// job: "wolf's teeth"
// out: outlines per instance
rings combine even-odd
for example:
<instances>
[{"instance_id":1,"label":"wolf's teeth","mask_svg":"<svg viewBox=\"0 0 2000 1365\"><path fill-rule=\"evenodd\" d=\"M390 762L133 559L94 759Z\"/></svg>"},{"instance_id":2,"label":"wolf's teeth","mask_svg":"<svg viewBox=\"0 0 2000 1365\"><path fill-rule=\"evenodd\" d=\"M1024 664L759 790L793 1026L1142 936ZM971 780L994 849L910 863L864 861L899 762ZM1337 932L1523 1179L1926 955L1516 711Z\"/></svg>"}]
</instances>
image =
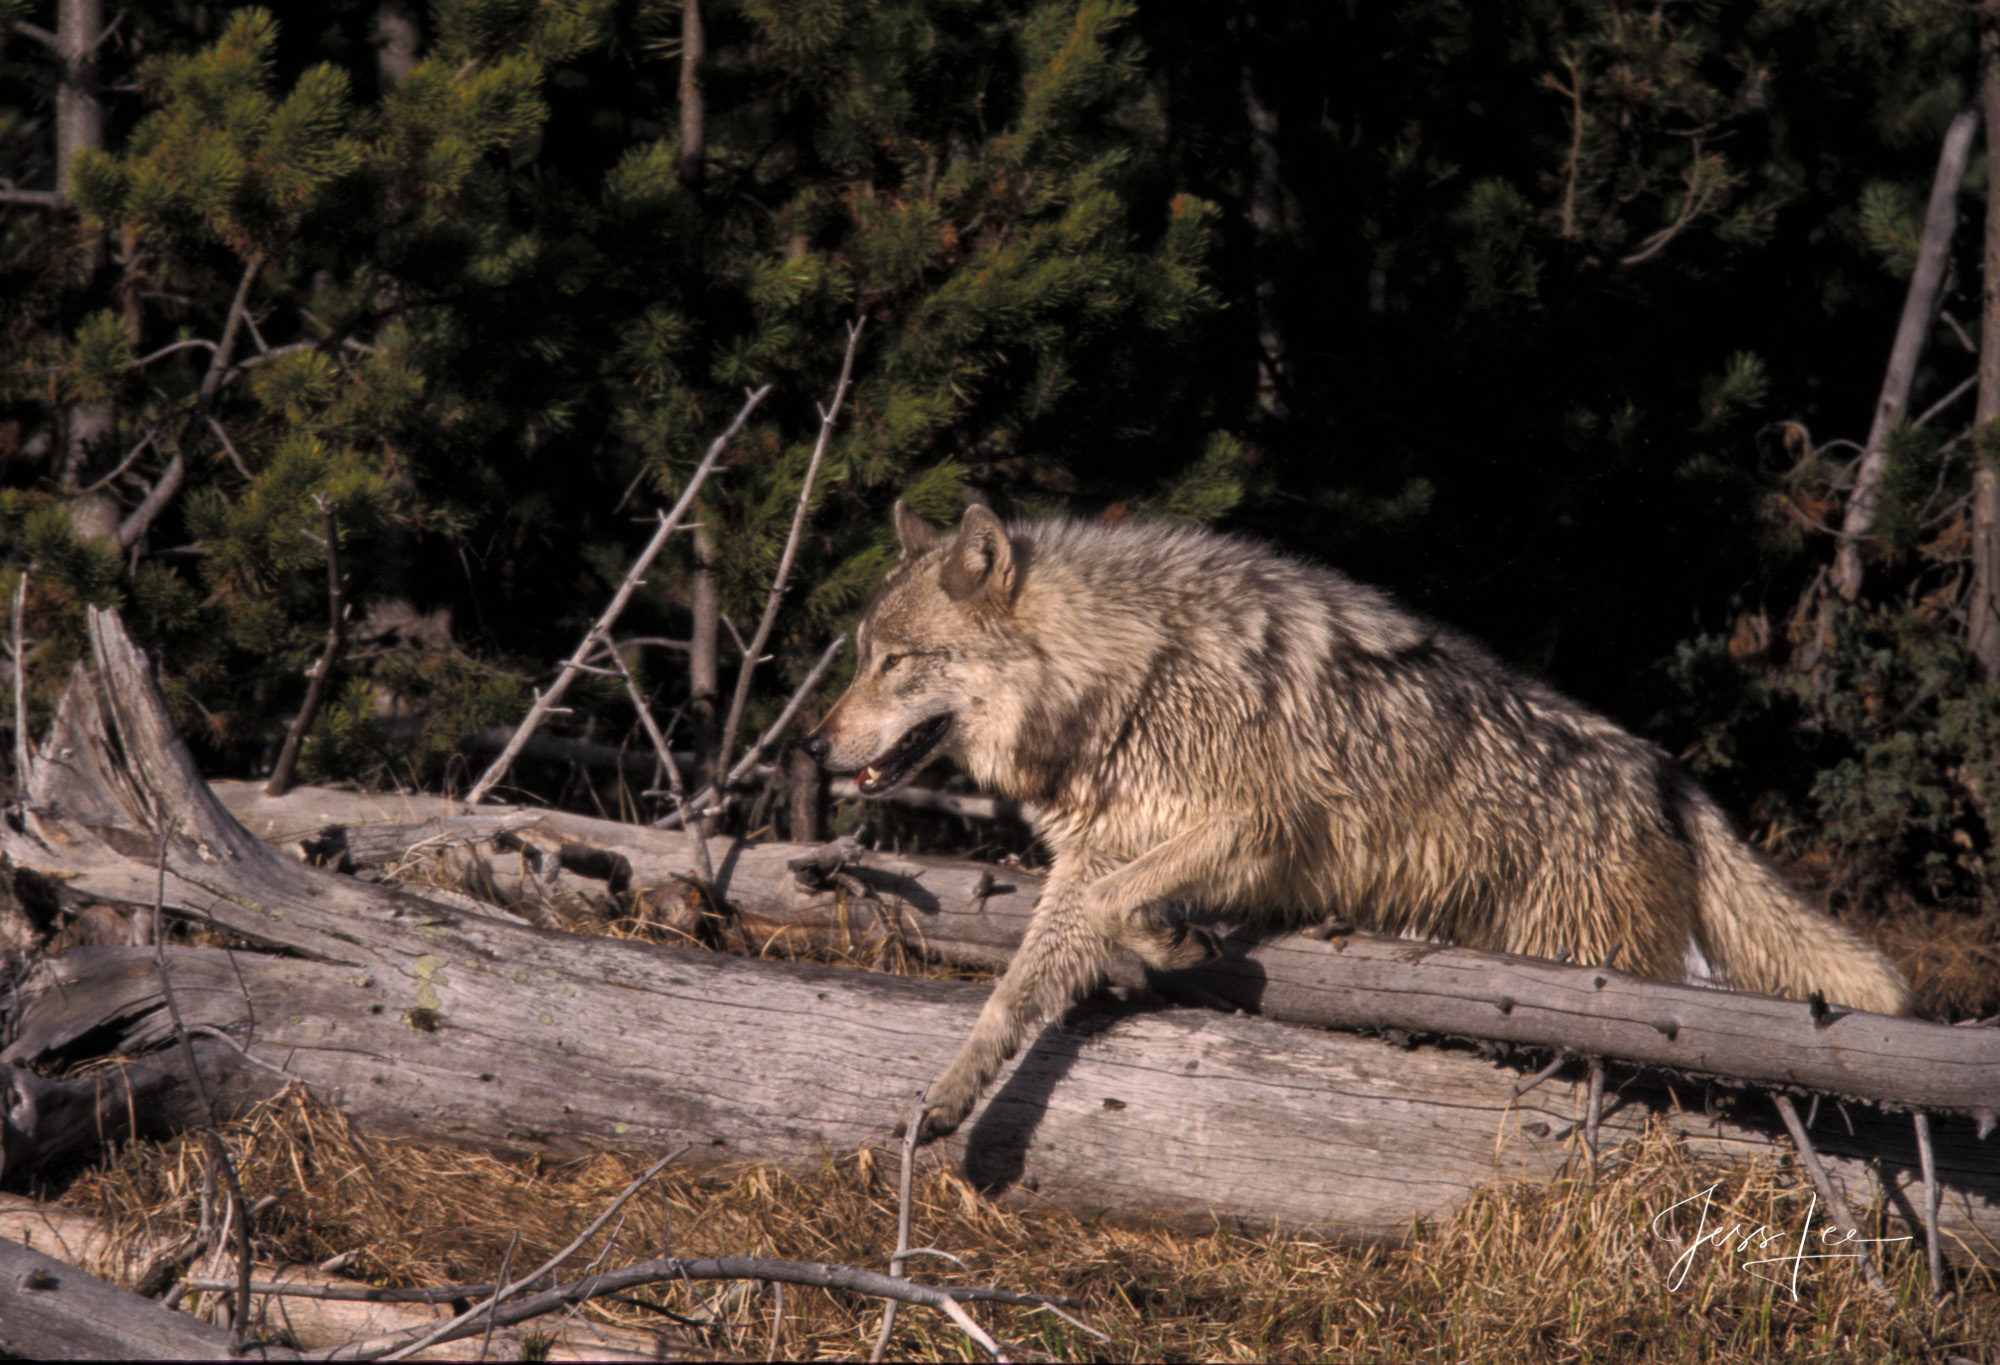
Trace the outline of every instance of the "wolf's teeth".
<instances>
[{"instance_id":1,"label":"wolf's teeth","mask_svg":"<svg viewBox=\"0 0 2000 1365\"><path fill-rule=\"evenodd\" d=\"M867 786L879 780L880 776L880 770L872 765L863 768L857 776L857 786Z\"/></svg>"}]
</instances>

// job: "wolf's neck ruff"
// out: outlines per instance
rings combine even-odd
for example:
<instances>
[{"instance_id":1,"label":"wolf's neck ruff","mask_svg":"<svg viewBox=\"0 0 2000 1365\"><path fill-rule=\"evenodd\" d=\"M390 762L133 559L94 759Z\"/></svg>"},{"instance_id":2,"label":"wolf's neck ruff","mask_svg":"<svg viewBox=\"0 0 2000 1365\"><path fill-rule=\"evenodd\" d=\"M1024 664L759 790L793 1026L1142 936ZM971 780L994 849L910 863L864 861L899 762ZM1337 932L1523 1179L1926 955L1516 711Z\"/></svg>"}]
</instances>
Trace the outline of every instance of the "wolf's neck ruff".
<instances>
[{"instance_id":1,"label":"wolf's neck ruff","mask_svg":"<svg viewBox=\"0 0 2000 1365\"><path fill-rule=\"evenodd\" d=\"M1816 991L1850 1007L1905 1013L1908 989L1881 954L1800 898L1664 753L1364 585L1249 542L1192 528L1052 520L1003 525L985 508L970 507L955 535L934 529L897 505L901 559L863 615L855 679L808 744L813 755L872 795L893 789L937 753L956 759L983 785L1041 805L1054 867L1028 933L960 1056L931 1089L928 1128L948 1132L1035 1022L1077 1000L1121 946L1160 968L1187 964L1212 945L1159 911L1163 902L1197 905L1228 922L1341 915L1362 926L1502 951L1593 960L1618 942L1625 968L1676 980L1696 961L1739 988L1800 996Z\"/></svg>"}]
</instances>

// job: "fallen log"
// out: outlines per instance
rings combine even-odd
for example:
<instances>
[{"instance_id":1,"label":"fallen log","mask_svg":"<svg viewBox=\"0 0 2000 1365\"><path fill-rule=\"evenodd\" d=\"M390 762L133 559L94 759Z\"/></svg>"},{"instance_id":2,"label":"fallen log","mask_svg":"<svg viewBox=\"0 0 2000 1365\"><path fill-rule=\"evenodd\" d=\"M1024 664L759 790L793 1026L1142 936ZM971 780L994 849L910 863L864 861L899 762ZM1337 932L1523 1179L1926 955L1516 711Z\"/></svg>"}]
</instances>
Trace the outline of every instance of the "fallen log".
<instances>
[{"instance_id":1,"label":"fallen log","mask_svg":"<svg viewBox=\"0 0 2000 1365\"><path fill-rule=\"evenodd\" d=\"M1986 1126L2000 1110L2000 1027L1958 1027L1835 1010L1822 1017L1808 1003L1670 984L1607 969L1362 935L1282 934L1263 938L1241 933L1225 938L1226 958L1202 968L1150 981L1133 958L1113 973L1115 985L1156 988L1177 1001L1226 1005L1281 1022L1493 1041L1630 1062L1726 1083L1794 1086L1844 1098L1930 1111L1967 1113ZM819 845L749 845L720 838L710 841L716 898L729 906L751 951L799 953L838 947L865 962L892 941L904 950L970 967L1003 968L1020 941L1041 886L1035 874L955 860L843 850L829 868L812 865ZM217 797L251 830L275 843L306 850L338 838L372 848L380 866L453 824L455 807L441 798L361 795L302 788L275 800L249 784L217 783ZM509 835L543 835L553 851L514 873L499 865L518 855L487 845L490 873L500 886L546 885L543 867L583 870L632 898L665 902L685 896L693 860L685 834L541 811L535 824L512 824ZM525 821L538 813L518 809L505 818Z\"/></svg>"},{"instance_id":2,"label":"fallen log","mask_svg":"<svg viewBox=\"0 0 2000 1365\"><path fill-rule=\"evenodd\" d=\"M92 620L99 669L73 687L31 773L32 818L3 832L7 856L83 896L137 906L154 900L238 937L295 954L180 950L166 955L177 997L218 1068L249 1094L298 1077L375 1133L555 1155L610 1145L697 1145L690 1162L762 1161L804 1169L877 1139L957 1047L984 997L982 988L555 933L300 865L253 838L215 800L171 730L141 659L107 615ZM1576 1118L1576 1088L1550 1085L1517 1099L1517 1072L1458 1050L1418 1049L1202 1011L1092 1008L1049 1030L1002 1076L987 1104L944 1150L987 1189L1028 1204L1202 1226L1280 1227L1366 1241L1395 1240L1493 1180L1546 1178L1566 1161ZM17 1038L1 1059L26 1066L78 1060L76 1048L149 1047L167 1038L157 972L145 950L105 948L49 960L16 992ZM1859 1116L1852 1138L1823 1121L1818 1134L1850 1201L1883 1197L1894 1215L1907 1215L1918 1162L1904 1123ZM1964 1255L2000 1239L2000 1178L1969 1120L1934 1125L1950 1233ZM1772 1151L1768 1126L1690 1113L1672 1092L1632 1089L1612 1105L1604 1130L1614 1140L1657 1116L1708 1155ZM1861 1054L1880 1050L1883 1019L1849 1014L1827 1029ZM184 1064L168 1049L145 1059L167 1073Z\"/></svg>"},{"instance_id":3,"label":"fallen log","mask_svg":"<svg viewBox=\"0 0 2000 1365\"><path fill-rule=\"evenodd\" d=\"M282 1308L274 1306L275 1294L252 1289L252 1335L272 1339L281 1334L300 1350L317 1350L448 1321L455 1313L448 1303L407 1302L393 1290L383 1290L303 1264L258 1264L253 1272L256 1283L289 1290L316 1289L330 1297L285 1294ZM0 1194L0 1253L11 1243L25 1246L122 1291L155 1275L155 1265L178 1262L176 1273L188 1267L175 1240L136 1231L120 1231L89 1211L44 1204L24 1197ZM473 1340L440 1344L417 1353L412 1359L659 1360L663 1343L659 1334L606 1324L569 1320L498 1329L489 1343ZM40 1311L36 1319L72 1338L79 1324L71 1321L83 1306L75 1299L44 1298L33 1300ZM230 1334L180 1313L168 1314L201 1330L199 1359L226 1354ZM11 1322L8 1286L0 1269L0 1323ZM676 1338L670 1345L676 1357L687 1358L693 1344ZM111 1357L142 1352L106 1350L82 1354ZM139 1301L158 1311L168 1311L142 1296ZM0 1349L6 1349L6 1328L0 1328ZM293 1358L288 1350L268 1358Z\"/></svg>"},{"instance_id":4,"label":"fallen log","mask_svg":"<svg viewBox=\"0 0 2000 1365\"><path fill-rule=\"evenodd\" d=\"M20 1242L0 1238L0 1353L14 1359L101 1359L212 1360L232 1358L232 1334L111 1284ZM286 1348L252 1346L238 1359L297 1360L299 1354Z\"/></svg>"}]
</instances>

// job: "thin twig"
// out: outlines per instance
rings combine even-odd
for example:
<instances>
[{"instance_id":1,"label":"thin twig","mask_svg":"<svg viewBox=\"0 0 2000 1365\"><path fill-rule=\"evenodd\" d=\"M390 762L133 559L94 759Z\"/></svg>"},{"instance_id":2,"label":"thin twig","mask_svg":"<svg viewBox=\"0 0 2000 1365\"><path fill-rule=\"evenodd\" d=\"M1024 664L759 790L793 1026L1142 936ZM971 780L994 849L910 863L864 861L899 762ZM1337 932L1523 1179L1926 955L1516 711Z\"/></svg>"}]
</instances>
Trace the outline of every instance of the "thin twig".
<instances>
[{"instance_id":1,"label":"thin twig","mask_svg":"<svg viewBox=\"0 0 2000 1365\"><path fill-rule=\"evenodd\" d=\"M766 1362L774 1362L779 1359L778 1350L781 1343L784 1307L783 1282L774 1280L769 1282L769 1288L773 1297L773 1312L771 1330L765 1357Z\"/></svg>"},{"instance_id":2,"label":"thin twig","mask_svg":"<svg viewBox=\"0 0 2000 1365\"><path fill-rule=\"evenodd\" d=\"M1926 1248L1929 1277L1934 1298L1942 1297L1944 1287L1939 1229L1940 1194L1927 1111L1917 1109L1913 1116L1915 1131L1924 1183Z\"/></svg>"},{"instance_id":3,"label":"thin twig","mask_svg":"<svg viewBox=\"0 0 2000 1365\"><path fill-rule=\"evenodd\" d=\"M843 635L834 639L827 647L819 660L801 683L778 716L729 772L725 780L726 786L734 786L754 769L761 757L783 732L828 671L847 641Z\"/></svg>"},{"instance_id":4,"label":"thin twig","mask_svg":"<svg viewBox=\"0 0 2000 1365\"><path fill-rule=\"evenodd\" d=\"M552 709L607 633L641 582L642 576L666 544L726 447L771 389L768 384L750 393L729 426L715 439L672 510L662 517L653 539L635 561L603 615L594 624L548 690L539 697L506 746L466 797L467 805L477 805L508 770L523 745Z\"/></svg>"},{"instance_id":5,"label":"thin twig","mask_svg":"<svg viewBox=\"0 0 2000 1365\"><path fill-rule=\"evenodd\" d=\"M901 1161L898 1190L899 1200L896 1247L890 1261L889 1274L894 1279L905 1278L906 1263L910 1253L909 1241L914 1155L924 1107L924 1095L918 1094L905 1125L901 1146ZM896 1316L897 1300L889 1299L885 1304L878 1336L869 1357L870 1365L875 1365L883 1359Z\"/></svg>"},{"instance_id":6,"label":"thin twig","mask_svg":"<svg viewBox=\"0 0 2000 1365\"><path fill-rule=\"evenodd\" d=\"M510 1233L510 1240L504 1253L496 1279L498 1284L505 1284L510 1274L512 1259L519 1242L519 1234L517 1229ZM489 1316L477 1359L483 1362L487 1358L495 1325L494 1320Z\"/></svg>"},{"instance_id":7,"label":"thin twig","mask_svg":"<svg viewBox=\"0 0 2000 1365\"><path fill-rule=\"evenodd\" d=\"M33 747L28 733L25 673L24 613L26 588L31 570L24 568L14 588L11 605L13 684L15 711L15 734L16 798L21 807L26 808Z\"/></svg>"},{"instance_id":8,"label":"thin twig","mask_svg":"<svg viewBox=\"0 0 2000 1365\"><path fill-rule=\"evenodd\" d=\"M470 1334L474 1328L461 1332L454 1330L487 1315L492 1319L499 1305L523 1288L551 1273L579 1249L659 1172L690 1149L684 1146L656 1162L632 1181L620 1195L567 1246L529 1275L511 1284L502 1279L492 1295L483 1303L438 1326L417 1340L379 1357L386 1361L400 1360L439 1342Z\"/></svg>"},{"instance_id":9,"label":"thin twig","mask_svg":"<svg viewBox=\"0 0 2000 1365\"><path fill-rule=\"evenodd\" d=\"M1936 416L1977 385L1979 375L1975 373L1962 381L1946 395L1928 408L1915 421L1913 425L1920 428L1926 425Z\"/></svg>"},{"instance_id":10,"label":"thin twig","mask_svg":"<svg viewBox=\"0 0 2000 1365\"><path fill-rule=\"evenodd\" d=\"M212 1127L204 1127L202 1133L213 1160L221 1170L236 1232L237 1254L236 1298L232 1326L232 1355L242 1355L249 1313L251 1250L249 1222L251 1214L244 1201L234 1165L223 1139Z\"/></svg>"},{"instance_id":11,"label":"thin twig","mask_svg":"<svg viewBox=\"0 0 2000 1365\"><path fill-rule=\"evenodd\" d=\"M207 424L219 440L233 465L246 480L252 479L253 475L235 447L227 432L212 415L207 418Z\"/></svg>"},{"instance_id":12,"label":"thin twig","mask_svg":"<svg viewBox=\"0 0 2000 1365\"><path fill-rule=\"evenodd\" d=\"M823 678L845 644L845 635L835 639L796 690L779 715L724 778L723 790L728 790L759 770L759 758L782 733ZM720 794L715 786L708 786L690 801L682 801L677 809L654 823L656 828L671 829L680 827L690 819L702 819ZM679 778L677 772L672 779L675 796L679 796Z\"/></svg>"},{"instance_id":13,"label":"thin twig","mask_svg":"<svg viewBox=\"0 0 2000 1365\"><path fill-rule=\"evenodd\" d=\"M1075 1308L1075 1301L1063 1296L1016 1293L989 1286L933 1286L848 1266L747 1257L687 1259L662 1257L564 1284L492 1309L503 1328L583 1301L658 1282L763 1280L847 1291L874 1297L886 1297L948 1313L947 1304L989 1302L1034 1308L1049 1306ZM308 1353L307 1360L401 1359L416 1329ZM484 1306L439 1329L435 1341L455 1340L479 1333L485 1324L471 1321L484 1311ZM974 1337L984 1345L992 1339L980 1332ZM384 1355L394 1347L397 1355Z\"/></svg>"},{"instance_id":14,"label":"thin twig","mask_svg":"<svg viewBox=\"0 0 2000 1365\"><path fill-rule=\"evenodd\" d=\"M320 493L316 500L323 519L328 588L329 628L326 643L312 673L305 699L289 728L264 794L281 797L290 787L303 742L321 708L346 640L347 607L339 551L338 524L331 495Z\"/></svg>"},{"instance_id":15,"label":"thin twig","mask_svg":"<svg viewBox=\"0 0 2000 1365\"><path fill-rule=\"evenodd\" d=\"M261 251L249 258L226 317L222 338L214 345L211 361L196 399L193 412L184 427L168 466L134 511L119 526L114 539L121 549L132 549L181 488L186 472L185 450L197 425L206 420L228 369L247 310L249 293L266 260Z\"/></svg>"},{"instance_id":16,"label":"thin twig","mask_svg":"<svg viewBox=\"0 0 2000 1365\"><path fill-rule=\"evenodd\" d=\"M1801 1160L1820 1198L1826 1205L1829 1219L1847 1242L1859 1244L1862 1240L1860 1232L1844 1202L1836 1194L1789 1096L1774 1092L1773 1100L1793 1140ZM1892 1305L1895 1298L1867 1252L1857 1251L1852 1254L1860 1263L1867 1285L1876 1298Z\"/></svg>"},{"instance_id":17,"label":"thin twig","mask_svg":"<svg viewBox=\"0 0 2000 1365\"><path fill-rule=\"evenodd\" d=\"M141 368L168 355L187 349L203 349L212 356L218 348L216 343L203 338L187 338L169 344L147 355L128 362L129 368Z\"/></svg>"},{"instance_id":18,"label":"thin twig","mask_svg":"<svg viewBox=\"0 0 2000 1365\"><path fill-rule=\"evenodd\" d=\"M149 428L119 465L100 479L86 487L77 490L77 496L83 496L98 491L126 472L141 454L154 443L157 433L157 428Z\"/></svg>"},{"instance_id":19,"label":"thin twig","mask_svg":"<svg viewBox=\"0 0 2000 1365\"><path fill-rule=\"evenodd\" d=\"M1518 1099L1547 1080L1572 1060L1567 1050L1561 1050L1552 1061L1532 1076L1514 1087L1514 1096Z\"/></svg>"},{"instance_id":20,"label":"thin twig","mask_svg":"<svg viewBox=\"0 0 2000 1365\"><path fill-rule=\"evenodd\" d=\"M740 665L735 690L716 755L717 771L729 770L733 745L740 726L756 666L769 638L803 532L816 479L836 421L850 385L852 369L865 319L858 319L849 325L849 340L831 404L821 409L822 425L806 471L788 537L761 619Z\"/></svg>"},{"instance_id":21,"label":"thin twig","mask_svg":"<svg viewBox=\"0 0 2000 1365\"><path fill-rule=\"evenodd\" d=\"M1598 1162L1601 1114L1605 1080L1605 1068L1602 1059L1592 1058L1590 1064L1584 1131L1585 1144L1591 1165L1592 1176L1596 1174Z\"/></svg>"},{"instance_id":22,"label":"thin twig","mask_svg":"<svg viewBox=\"0 0 2000 1365\"><path fill-rule=\"evenodd\" d=\"M686 808L686 797L682 780L667 738L657 724L617 646L606 640L605 646L624 681L630 698L653 744L679 810L684 813ZM704 888L714 882L714 871L703 832L697 831L692 835L695 869Z\"/></svg>"}]
</instances>

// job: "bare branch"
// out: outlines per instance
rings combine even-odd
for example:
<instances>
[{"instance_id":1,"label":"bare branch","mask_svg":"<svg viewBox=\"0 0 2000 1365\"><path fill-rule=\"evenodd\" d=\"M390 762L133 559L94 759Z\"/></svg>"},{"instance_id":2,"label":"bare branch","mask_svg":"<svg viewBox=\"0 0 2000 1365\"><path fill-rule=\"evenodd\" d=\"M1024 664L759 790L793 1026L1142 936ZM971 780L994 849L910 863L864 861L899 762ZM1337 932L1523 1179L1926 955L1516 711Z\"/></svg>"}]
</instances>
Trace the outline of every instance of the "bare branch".
<instances>
[{"instance_id":1,"label":"bare branch","mask_svg":"<svg viewBox=\"0 0 2000 1365\"><path fill-rule=\"evenodd\" d=\"M848 1266L750 1257L684 1259L665 1256L561 1285L492 1310L499 1327L505 1327L603 1295L661 1282L755 1280L841 1290L928 1307L949 1315L964 1302L991 1302L1036 1308L1076 1306L1073 1300L1060 1296L1016 1293L985 1286L933 1286ZM308 1360L401 1359L410 1348L403 1345L414 1333L398 1333L306 1354ZM432 1344L472 1336L485 1330L483 1307L437 1328ZM992 1353L1000 1348L974 1323L967 1333ZM964 1330L971 1320L954 1318Z\"/></svg>"},{"instance_id":2,"label":"bare branch","mask_svg":"<svg viewBox=\"0 0 2000 1365\"><path fill-rule=\"evenodd\" d=\"M697 820L703 818L721 792L731 790L746 778L761 773L768 776L770 770L760 762L760 756L782 733L796 715L805 700L818 685L845 644L845 635L835 639L796 690L779 715L724 778L720 790L714 785L706 786L693 801L681 801L678 809L654 824L656 828L667 829L680 827L691 816ZM680 780L677 772L672 779L674 794L679 798Z\"/></svg>"},{"instance_id":3,"label":"bare branch","mask_svg":"<svg viewBox=\"0 0 2000 1365\"><path fill-rule=\"evenodd\" d=\"M0 188L0 204L10 203L49 208L62 208L66 202L65 196L59 191L26 190L11 188Z\"/></svg>"},{"instance_id":4,"label":"bare branch","mask_svg":"<svg viewBox=\"0 0 2000 1365\"><path fill-rule=\"evenodd\" d=\"M182 486L187 471L183 452L176 450L164 471L137 508L121 522L114 539L121 549L130 549L146 532Z\"/></svg>"},{"instance_id":5,"label":"bare branch","mask_svg":"<svg viewBox=\"0 0 2000 1365\"><path fill-rule=\"evenodd\" d=\"M187 338L169 344L143 357L137 358L127 363L129 368L142 368L173 353L189 349L204 349L212 355L218 348L216 343L203 338Z\"/></svg>"},{"instance_id":6,"label":"bare branch","mask_svg":"<svg viewBox=\"0 0 2000 1365\"><path fill-rule=\"evenodd\" d=\"M16 21L13 26L15 32L41 44L61 56L61 45L55 34L27 21Z\"/></svg>"},{"instance_id":7,"label":"bare branch","mask_svg":"<svg viewBox=\"0 0 2000 1365\"><path fill-rule=\"evenodd\" d=\"M230 1222L235 1229L237 1257L236 1296L231 1323L233 1354L242 1355L249 1314L251 1253L250 1228L251 1212L245 1203L233 1160L220 1134L212 1128L203 1128L202 1133L213 1161L220 1167L230 1205Z\"/></svg>"},{"instance_id":8,"label":"bare branch","mask_svg":"<svg viewBox=\"0 0 2000 1365\"><path fill-rule=\"evenodd\" d=\"M806 699L820 683L845 645L847 638L843 635L836 638L827 646L820 659L808 673L778 716L729 772L725 779L725 787L731 787L743 780L759 762L761 757L783 732L793 719Z\"/></svg>"},{"instance_id":9,"label":"bare branch","mask_svg":"<svg viewBox=\"0 0 2000 1365\"><path fill-rule=\"evenodd\" d=\"M186 477L185 447L196 425L207 418L228 368L247 310L247 302L251 288L264 263L263 253L256 253L247 262L228 312L221 341L214 344L211 360L192 413L168 467L137 509L120 524L115 539L121 549L131 549L177 494Z\"/></svg>"},{"instance_id":10,"label":"bare branch","mask_svg":"<svg viewBox=\"0 0 2000 1365\"><path fill-rule=\"evenodd\" d=\"M1861 542L1872 528L1886 456L1884 444L1891 428L1904 414L1946 269L1956 218L1956 197L1968 167L1973 137L1979 122L1979 111L1969 107L1956 115L1945 135L1933 181L1917 263L1913 271L1864 452L1844 514L1831 577L1832 588L1845 600L1854 601L1862 584Z\"/></svg>"},{"instance_id":11,"label":"bare branch","mask_svg":"<svg viewBox=\"0 0 2000 1365\"><path fill-rule=\"evenodd\" d=\"M663 1169L690 1149L684 1146L657 1161L638 1176L572 1242L527 1276L510 1284L503 1279L487 1302L465 1312L405 1345L379 1356L386 1361L401 1360L429 1346L483 1329L482 1318L499 1321L499 1315L492 1311L507 1298L555 1270L579 1249ZM454 1331L471 1324L466 1331Z\"/></svg>"},{"instance_id":12,"label":"bare branch","mask_svg":"<svg viewBox=\"0 0 2000 1365\"><path fill-rule=\"evenodd\" d=\"M907 1259L910 1253L909 1241L914 1153L924 1107L924 1096L919 1094L905 1120L901 1145L901 1159L898 1189L899 1198L896 1246L890 1261L889 1275L895 1279L904 1279ZM892 1298L885 1303L879 1332L869 1357L870 1365L877 1365L883 1358L894 1323L897 1301Z\"/></svg>"},{"instance_id":13,"label":"bare branch","mask_svg":"<svg viewBox=\"0 0 2000 1365\"><path fill-rule=\"evenodd\" d=\"M653 745L679 811L686 811L686 797L679 769L666 737L657 724L629 669L616 646L606 641L606 647L624 681L630 698ZM698 833L692 840L696 871L705 887L713 883L714 872L705 838Z\"/></svg>"},{"instance_id":14,"label":"bare branch","mask_svg":"<svg viewBox=\"0 0 2000 1365\"><path fill-rule=\"evenodd\" d=\"M227 455L238 471L247 481L254 477L237 450L227 432L212 415L207 418L207 424L221 443Z\"/></svg>"},{"instance_id":15,"label":"bare branch","mask_svg":"<svg viewBox=\"0 0 2000 1365\"><path fill-rule=\"evenodd\" d=\"M264 789L268 796L282 796L290 786L303 741L322 705L345 642L348 607L344 595L344 583L340 560L337 519L331 495L323 493L316 498L325 529L324 544L328 583L329 629L326 645L315 665L302 707L289 727L273 772Z\"/></svg>"},{"instance_id":16,"label":"bare branch","mask_svg":"<svg viewBox=\"0 0 2000 1365\"><path fill-rule=\"evenodd\" d=\"M26 805L33 750L27 720L25 672L24 609L29 570L24 568L14 588L11 605L13 685L15 708L15 779L19 800Z\"/></svg>"},{"instance_id":17,"label":"bare branch","mask_svg":"<svg viewBox=\"0 0 2000 1365\"><path fill-rule=\"evenodd\" d=\"M1834 1190L1789 1096L1781 1092L1773 1093L1773 1100L1786 1126L1817 1193L1826 1206L1828 1218L1846 1242L1860 1244L1865 1242L1845 1203ZM1864 1250L1846 1254L1858 1260L1871 1293L1884 1303L1893 1304L1894 1298L1871 1258Z\"/></svg>"},{"instance_id":18,"label":"bare branch","mask_svg":"<svg viewBox=\"0 0 2000 1365\"><path fill-rule=\"evenodd\" d=\"M852 368L865 319L858 319L849 325L849 341L831 404L822 410L822 425L805 476L788 538L762 617L739 669L736 687L715 759L718 771L728 771L733 744L742 720L756 666L772 631L807 516L816 477L834 425L850 385Z\"/></svg>"},{"instance_id":19,"label":"bare branch","mask_svg":"<svg viewBox=\"0 0 2000 1365\"><path fill-rule=\"evenodd\" d=\"M1964 380L1930 407L1914 421L1913 425L1920 427L1927 425L1931 420L1976 386L1979 376L1975 373Z\"/></svg>"},{"instance_id":20,"label":"bare branch","mask_svg":"<svg viewBox=\"0 0 2000 1365\"><path fill-rule=\"evenodd\" d=\"M506 746L467 795L467 804L478 804L507 772L522 746L551 710L612 626L639 585L642 576L679 525L699 489L729 443L772 388L768 384L749 394L746 401L724 432L715 439L673 509L662 518L653 539L635 561L607 609L589 631L548 691L539 697Z\"/></svg>"},{"instance_id":21,"label":"bare branch","mask_svg":"<svg viewBox=\"0 0 2000 1365\"><path fill-rule=\"evenodd\" d=\"M154 443L157 433L157 428L149 428L119 465L99 480L88 486L79 490L77 495L82 496L98 491L126 472L143 452Z\"/></svg>"},{"instance_id":22,"label":"bare branch","mask_svg":"<svg viewBox=\"0 0 2000 1365\"><path fill-rule=\"evenodd\" d=\"M1924 1184L1924 1208L1923 1223L1925 1228L1927 1265L1933 1297L1942 1297L1944 1286L1938 1219L1940 1207L1940 1194L1928 1115L1925 1111L1919 1110L1912 1115Z\"/></svg>"}]
</instances>

